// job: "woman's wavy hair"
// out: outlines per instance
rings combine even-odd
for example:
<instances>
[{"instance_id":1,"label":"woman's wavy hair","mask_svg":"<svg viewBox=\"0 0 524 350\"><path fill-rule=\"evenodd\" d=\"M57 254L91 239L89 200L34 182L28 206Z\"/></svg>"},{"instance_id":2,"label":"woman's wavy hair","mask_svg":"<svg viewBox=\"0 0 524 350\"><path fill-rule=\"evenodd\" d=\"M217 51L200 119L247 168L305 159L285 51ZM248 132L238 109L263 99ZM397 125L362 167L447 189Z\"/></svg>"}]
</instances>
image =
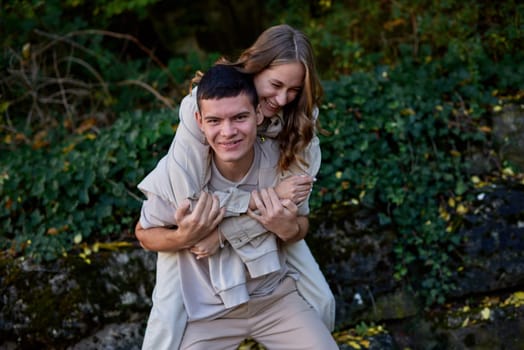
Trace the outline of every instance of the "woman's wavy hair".
<instances>
[{"instance_id":1,"label":"woman's wavy hair","mask_svg":"<svg viewBox=\"0 0 524 350\"><path fill-rule=\"evenodd\" d=\"M270 67L291 62L299 62L303 64L305 71L305 75L303 87L295 99L283 108L283 128L278 137L280 147L279 168L286 171L294 162L305 163L305 159L301 156L315 134L315 127L318 121L314 115L315 108L320 105L323 91L316 69L313 51L310 41L304 33L285 24L270 27L261 34L252 46L243 51L238 59L232 63L223 58L216 63L233 65L242 72L254 75ZM192 82L198 82L200 76L198 72Z\"/></svg>"}]
</instances>

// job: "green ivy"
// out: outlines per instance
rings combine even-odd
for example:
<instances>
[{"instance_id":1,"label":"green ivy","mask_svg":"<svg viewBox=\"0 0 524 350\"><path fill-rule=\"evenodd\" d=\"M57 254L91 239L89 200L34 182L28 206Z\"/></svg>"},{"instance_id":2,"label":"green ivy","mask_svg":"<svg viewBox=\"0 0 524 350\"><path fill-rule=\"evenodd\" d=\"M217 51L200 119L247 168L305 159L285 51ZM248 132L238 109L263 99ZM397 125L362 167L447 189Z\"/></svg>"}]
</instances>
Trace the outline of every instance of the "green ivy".
<instances>
[{"instance_id":1,"label":"green ivy","mask_svg":"<svg viewBox=\"0 0 524 350\"><path fill-rule=\"evenodd\" d=\"M177 119L174 111L144 114L140 112L122 114L113 125L97 134L93 132L66 138L47 147L36 149L29 147L21 147L3 157L0 172L2 179L0 186L1 199L0 204L0 242L3 249L10 248L37 259L53 259L71 249L75 243L88 239L92 241L118 238L123 233L132 231L141 205L141 197L136 188L137 184L167 150L173 134L173 125ZM59 140L61 135L55 135L54 140Z\"/></svg>"},{"instance_id":2,"label":"green ivy","mask_svg":"<svg viewBox=\"0 0 524 350\"><path fill-rule=\"evenodd\" d=\"M450 276L456 267L450 256L456 252L460 243L456 232L447 228L448 224L439 216L439 206L450 197L460 196L473 187L468 158L474 148L487 147L488 137L481 126L489 124L490 107L500 102L493 96L493 91L503 89L509 92L524 84L524 80L506 72L508 65L522 74L518 57L495 63L480 49L467 55L452 47L443 60L429 60L422 64L408 57L395 66L377 66L373 72L361 72L341 77L336 81L324 82L326 104L322 105L320 119L323 127L332 133L328 136L320 135L323 161L312 198L312 210L327 206L366 206L378 210L381 224L393 227L399 235L395 246L396 264L395 277L400 281L408 281L428 303L442 302L453 287ZM423 277L419 280L409 281L412 273Z\"/></svg>"}]
</instances>

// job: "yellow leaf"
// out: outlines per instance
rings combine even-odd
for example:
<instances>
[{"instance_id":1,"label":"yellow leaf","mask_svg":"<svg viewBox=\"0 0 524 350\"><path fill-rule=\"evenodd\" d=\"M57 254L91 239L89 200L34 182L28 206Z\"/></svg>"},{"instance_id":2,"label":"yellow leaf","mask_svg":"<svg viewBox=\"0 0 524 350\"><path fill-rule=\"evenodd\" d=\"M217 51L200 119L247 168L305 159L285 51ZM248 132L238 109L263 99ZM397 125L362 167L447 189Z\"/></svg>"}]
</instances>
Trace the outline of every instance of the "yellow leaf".
<instances>
[{"instance_id":1,"label":"yellow leaf","mask_svg":"<svg viewBox=\"0 0 524 350\"><path fill-rule=\"evenodd\" d=\"M87 131L94 127L96 124L96 119L94 118L89 118L85 120L84 120L79 127L75 129L75 133L80 134L82 134Z\"/></svg>"},{"instance_id":2,"label":"yellow leaf","mask_svg":"<svg viewBox=\"0 0 524 350\"><path fill-rule=\"evenodd\" d=\"M396 27L403 26L407 23L406 22L403 18L398 18L385 22L383 25L384 29L387 31L393 31Z\"/></svg>"},{"instance_id":3,"label":"yellow leaf","mask_svg":"<svg viewBox=\"0 0 524 350\"><path fill-rule=\"evenodd\" d=\"M23 45L22 51L22 55L24 59L29 59L31 54L31 44L29 43L27 43Z\"/></svg>"},{"instance_id":4,"label":"yellow leaf","mask_svg":"<svg viewBox=\"0 0 524 350\"><path fill-rule=\"evenodd\" d=\"M514 298L521 301L524 301L524 291L517 291L519 292L515 292L513 295Z\"/></svg>"},{"instance_id":5,"label":"yellow leaf","mask_svg":"<svg viewBox=\"0 0 524 350\"><path fill-rule=\"evenodd\" d=\"M461 215L463 215L467 213L468 211L467 207L462 204L459 204L457 208L457 213Z\"/></svg>"},{"instance_id":6,"label":"yellow leaf","mask_svg":"<svg viewBox=\"0 0 524 350\"><path fill-rule=\"evenodd\" d=\"M72 143L67 146L62 148L62 152L65 154L67 154L71 152L75 147L76 145L73 143Z\"/></svg>"},{"instance_id":7,"label":"yellow leaf","mask_svg":"<svg viewBox=\"0 0 524 350\"><path fill-rule=\"evenodd\" d=\"M490 313L491 313L489 308L485 307L487 308L484 308L481 312L481 319L484 320L488 320L490 317Z\"/></svg>"},{"instance_id":8,"label":"yellow leaf","mask_svg":"<svg viewBox=\"0 0 524 350\"><path fill-rule=\"evenodd\" d=\"M469 317L468 317L463 321L461 326L464 328L465 326L466 328L469 323Z\"/></svg>"},{"instance_id":9,"label":"yellow leaf","mask_svg":"<svg viewBox=\"0 0 524 350\"><path fill-rule=\"evenodd\" d=\"M411 115L415 115L415 111L411 108L406 108L402 110L401 111L400 113L404 116Z\"/></svg>"},{"instance_id":10,"label":"yellow leaf","mask_svg":"<svg viewBox=\"0 0 524 350\"><path fill-rule=\"evenodd\" d=\"M47 232L48 235L55 235L59 233L58 229L57 229L53 227L52 227L48 229Z\"/></svg>"},{"instance_id":11,"label":"yellow leaf","mask_svg":"<svg viewBox=\"0 0 524 350\"><path fill-rule=\"evenodd\" d=\"M74 243L77 244L81 243L82 239L82 235L79 233L75 235L74 239Z\"/></svg>"},{"instance_id":12,"label":"yellow leaf","mask_svg":"<svg viewBox=\"0 0 524 350\"><path fill-rule=\"evenodd\" d=\"M98 242L97 245L97 249L102 249L115 251L121 248L133 247L133 244L129 242L120 241L116 241L118 242Z\"/></svg>"},{"instance_id":13,"label":"yellow leaf","mask_svg":"<svg viewBox=\"0 0 524 350\"><path fill-rule=\"evenodd\" d=\"M349 341L351 342L348 342L348 346L349 345L355 349L361 349L361 346L357 343L353 341Z\"/></svg>"},{"instance_id":14,"label":"yellow leaf","mask_svg":"<svg viewBox=\"0 0 524 350\"><path fill-rule=\"evenodd\" d=\"M7 111L9 107L10 103L11 102L6 101L2 101L0 104L0 113L3 113Z\"/></svg>"}]
</instances>

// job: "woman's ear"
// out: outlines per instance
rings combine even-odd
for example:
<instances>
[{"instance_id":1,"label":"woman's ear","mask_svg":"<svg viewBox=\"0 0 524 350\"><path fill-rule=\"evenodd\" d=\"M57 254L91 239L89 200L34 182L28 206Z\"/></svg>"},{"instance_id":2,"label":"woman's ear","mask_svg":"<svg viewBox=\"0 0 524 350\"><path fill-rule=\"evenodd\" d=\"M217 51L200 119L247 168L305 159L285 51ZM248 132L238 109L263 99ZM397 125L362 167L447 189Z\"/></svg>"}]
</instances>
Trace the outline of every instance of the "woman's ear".
<instances>
[{"instance_id":1,"label":"woman's ear","mask_svg":"<svg viewBox=\"0 0 524 350\"><path fill-rule=\"evenodd\" d=\"M261 106L262 105L258 104L255 111L256 115L257 126L262 124L262 123L264 120L264 114L263 116Z\"/></svg>"}]
</instances>

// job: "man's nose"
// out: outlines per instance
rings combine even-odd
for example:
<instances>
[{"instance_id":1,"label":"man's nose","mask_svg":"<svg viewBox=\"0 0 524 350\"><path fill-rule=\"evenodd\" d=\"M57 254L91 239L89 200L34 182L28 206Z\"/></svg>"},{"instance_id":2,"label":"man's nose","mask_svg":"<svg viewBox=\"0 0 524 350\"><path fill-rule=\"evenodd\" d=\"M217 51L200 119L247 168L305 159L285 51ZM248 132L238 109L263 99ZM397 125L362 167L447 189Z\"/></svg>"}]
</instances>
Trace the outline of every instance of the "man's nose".
<instances>
[{"instance_id":1,"label":"man's nose","mask_svg":"<svg viewBox=\"0 0 524 350\"><path fill-rule=\"evenodd\" d=\"M227 121L229 122L225 122L221 130L223 135L228 136L235 135L237 131L237 129L234 124L234 123Z\"/></svg>"}]
</instances>

